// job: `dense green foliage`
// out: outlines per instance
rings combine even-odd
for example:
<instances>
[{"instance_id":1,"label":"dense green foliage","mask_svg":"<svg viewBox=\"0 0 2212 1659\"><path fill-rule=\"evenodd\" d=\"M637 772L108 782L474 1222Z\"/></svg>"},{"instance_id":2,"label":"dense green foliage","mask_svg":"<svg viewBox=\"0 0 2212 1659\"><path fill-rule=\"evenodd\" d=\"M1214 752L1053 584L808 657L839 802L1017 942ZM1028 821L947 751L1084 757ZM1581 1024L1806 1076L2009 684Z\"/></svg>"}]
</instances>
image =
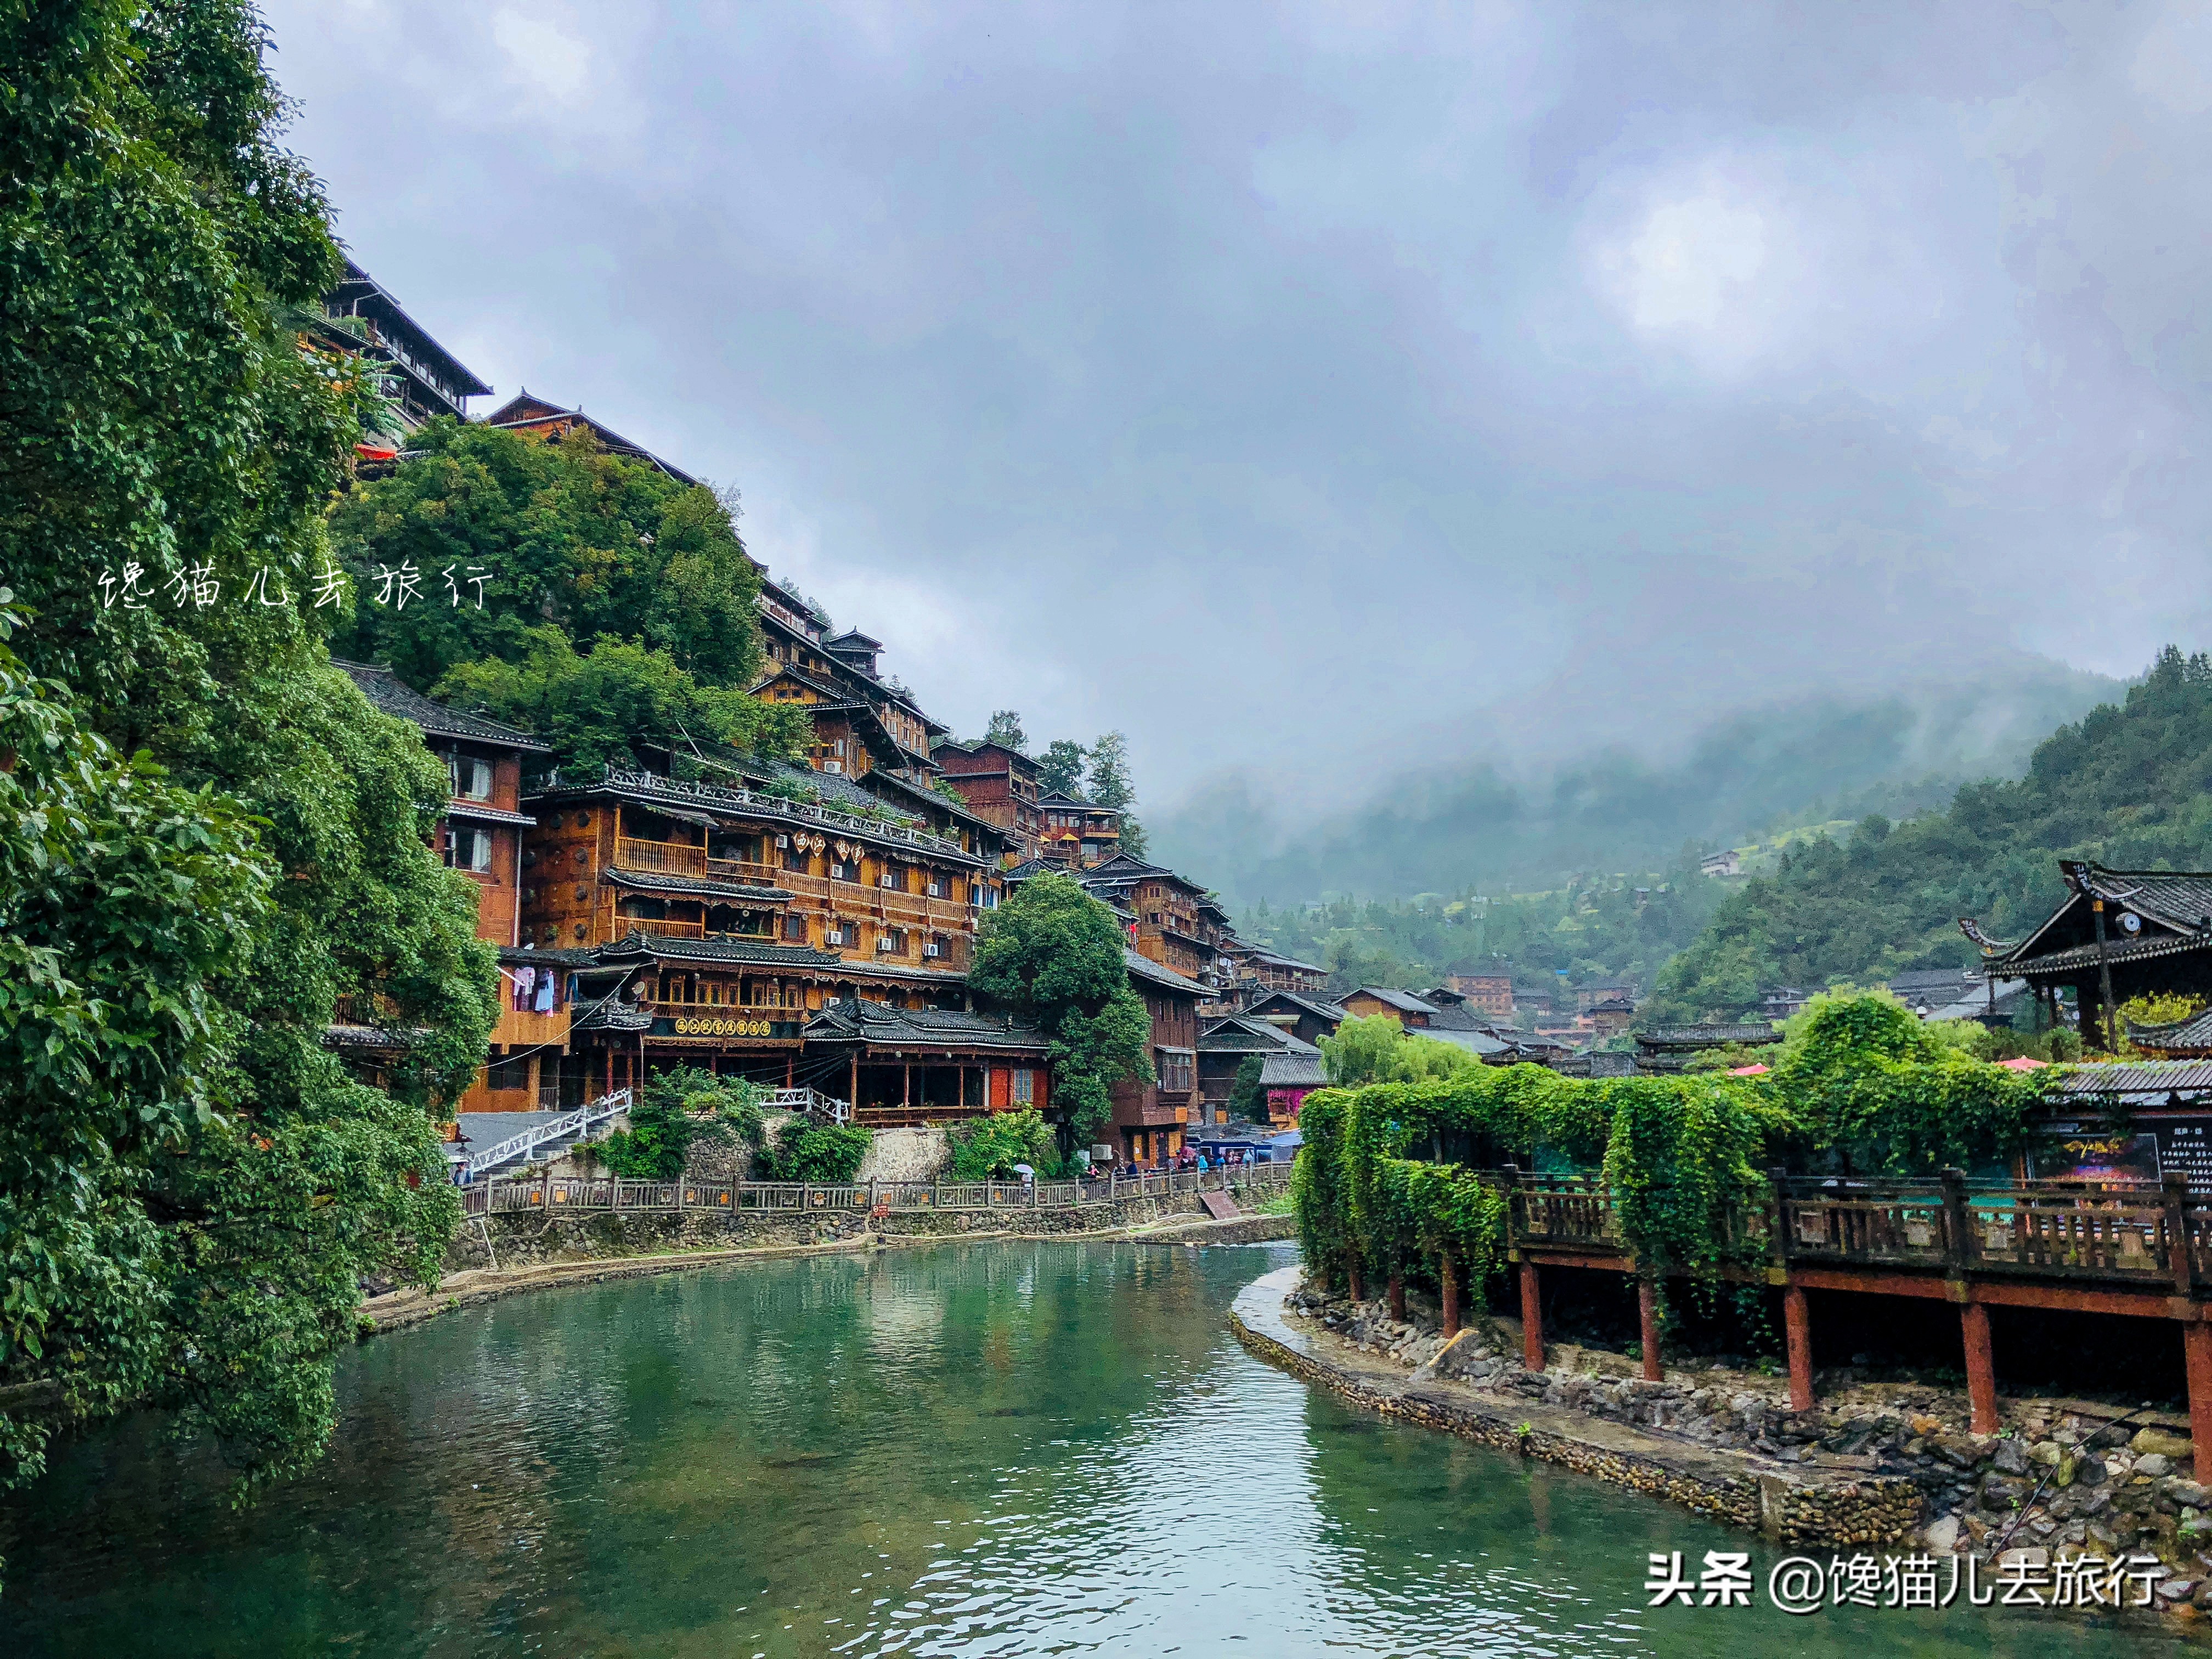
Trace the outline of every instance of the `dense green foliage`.
<instances>
[{"instance_id":1,"label":"dense green foliage","mask_svg":"<svg viewBox=\"0 0 2212 1659\"><path fill-rule=\"evenodd\" d=\"M1062 1127L1066 1146L1088 1146L1111 1116L1113 1085L1127 1079L1148 1085L1155 1079L1150 1055L1151 1023L1143 1001L1130 986L1122 933L1111 911L1066 875L1047 874L1025 880L1006 903L986 915L979 932L968 981L973 989L1036 1025L1048 1038L1052 1079L1048 1109Z\"/></svg>"},{"instance_id":2,"label":"dense green foliage","mask_svg":"<svg viewBox=\"0 0 2212 1659\"><path fill-rule=\"evenodd\" d=\"M1254 1054L1246 1057L1240 1064L1232 1083L1229 1098L1231 1117L1256 1121L1265 1119L1266 1091L1261 1082L1264 1063L1263 1056Z\"/></svg>"},{"instance_id":3,"label":"dense green foliage","mask_svg":"<svg viewBox=\"0 0 2212 1659\"><path fill-rule=\"evenodd\" d=\"M756 1154L752 1177L757 1181L835 1183L851 1181L873 1143L872 1133L866 1128L849 1125L817 1123L805 1119L788 1122L779 1137Z\"/></svg>"},{"instance_id":4,"label":"dense green foliage","mask_svg":"<svg viewBox=\"0 0 2212 1659\"><path fill-rule=\"evenodd\" d=\"M952 1177L963 1182L1006 1181L1016 1178L1016 1165L1027 1164L1041 1178L1055 1178L1062 1167L1054 1131L1036 1109L1022 1109L985 1115L954 1126L948 1131Z\"/></svg>"},{"instance_id":5,"label":"dense green foliage","mask_svg":"<svg viewBox=\"0 0 2212 1659\"><path fill-rule=\"evenodd\" d=\"M276 141L282 100L263 72L260 24L242 3L53 4L0 21L0 568L27 610L0 680L12 767L0 811L0 1028L9 1060L0 1073L0 1384L46 1382L88 1414L143 1398L210 1431L250 1478L293 1469L319 1452L331 1424L331 1356L351 1337L363 1279L434 1279L459 1210L428 1108L459 1090L482 1057L495 1007L492 951L473 939L474 892L425 848L447 782L413 729L379 714L324 659L313 593L327 555L321 516L376 392L351 359L306 350L296 324L340 267L317 183ZM388 1087L358 1083L322 1040L344 999L350 1023L382 1028ZM13 1413L0 1417L0 1482L37 1470L43 1431Z\"/></svg>"},{"instance_id":6,"label":"dense green foliage","mask_svg":"<svg viewBox=\"0 0 2212 1659\"><path fill-rule=\"evenodd\" d=\"M625 1127L592 1146L590 1152L619 1178L638 1180L672 1180L682 1174L691 1149L701 1143L725 1143L738 1138L757 1147L763 1138L763 1089L743 1079L719 1078L700 1067L685 1066L652 1074L641 1090Z\"/></svg>"},{"instance_id":7,"label":"dense green foliage","mask_svg":"<svg viewBox=\"0 0 2212 1659\"><path fill-rule=\"evenodd\" d=\"M1038 759L1038 781L1040 794L1058 793L1080 799L1082 790L1083 766L1089 751L1071 738L1054 739Z\"/></svg>"},{"instance_id":8,"label":"dense green foliage","mask_svg":"<svg viewBox=\"0 0 2212 1659\"><path fill-rule=\"evenodd\" d=\"M1772 876L1751 878L1720 909L1704 934L1661 975L1649 1016L1660 1020L1735 1012L1753 1003L1763 985L1814 987L1878 981L1903 968L1966 963L1974 953L1955 928L1956 917L1975 915L1991 933L2016 939L2043 920L2064 896L2057 858L2090 857L2119 868L2212 867L2212 662L2168 648L2120 705L2105 705L2041 743L2019 781L1978 783L1959 790L1948 810L1897 824L1869 817L1846 843L1820 839L1788 854Z\"/></svg>"},{"instance_id":9,"label":"dense green foliage","mask_svg":"<svg viewBox=\"0 0 2212 1659\"><path fill-rule=\"evenodd\" d=\"M984 737L984 741L998 744L1019 753L1027 753L1028 738L1022 726L1019 712L1009 708L993 711Z\"/></svg>"},{"instance_id":10,"label":"dense green foliage","mask_svg":"<svg viewBox=\"0 0 2212 1659\"><path fill-rule=\"evenodd\" d=\"M532 730L554 746L557 764L586 767L635 764L637 744L687 748L692 741L789 756L806 736L803 712L764 705L747 694L763 662L754 605L760 582L723 503L706 487L684 485L648 465L606 453L580 428L556 441L441 419L411 435L407 456L387 477L358 484L331 513L331 543L352 580L352 606L332 649L360 659L387 662L404 681ZM418 594L402 606L400 572L415 573Z\"/></svg>"},{"instance_id":11,"label":"dense green foliage","mask_svg":"<svg viewBox=\"0 0 2212 1659\"><path fill-rule=\"evenodd\" d=\"M1396 1019L1380 1014L1345 1020L1334 1033L1322 1036L1319 1042L1329 1085L1337 1087L1357 1087L1373 1083L1422 1081L1450 1078L1483 1063L1469 1050L1454 1044L1407 1032Z\"/></svg>"},{"instance_id":12,"label":"dense green foliage","mask_svg":"<svg viewBox=\"0 0 2212 1659\"><path fill-rule=\"evenodd\" d=\"M1820 998L1795 1024L1770 1075L1573 1079L1531 1066L1477 1067L1440 1080L1388 1082L1318 1091L1304 1102L1294 1189L1308 1261L1331 1282L1424 1271L1448 1249L1470 1285L1496 1272L1503 1261L1504 1211L1495 1184L1477 1174L1504 1165L1600 1175L1613 1195L1622 1231L1644 1272L1712 1277L1722 1264L1765 1248L1747 1223L1768 1201L1767 1168L1917 1174L1999 1156L2018 1145L2027 1109L2041 1097L2039 1082L1978 1060L1923 1025L1894 1000L1879 995Z\"/></svg>"}]
</instances>

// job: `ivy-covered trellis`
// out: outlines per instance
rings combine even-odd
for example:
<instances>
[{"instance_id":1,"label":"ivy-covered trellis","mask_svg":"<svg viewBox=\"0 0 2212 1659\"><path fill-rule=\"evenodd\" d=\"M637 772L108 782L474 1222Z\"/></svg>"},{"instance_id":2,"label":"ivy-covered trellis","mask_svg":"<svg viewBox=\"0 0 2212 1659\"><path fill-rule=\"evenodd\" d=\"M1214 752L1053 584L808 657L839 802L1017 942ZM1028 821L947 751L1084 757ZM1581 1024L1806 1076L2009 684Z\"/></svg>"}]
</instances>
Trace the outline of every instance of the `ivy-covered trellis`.
<instances>
[{"instance_id":1,"label":"ivy-covered trellis","mask_svg":"<svg viewBox=\"0 0 2212 1659\"><path fill-rule=\"evenodd\" d=\"M1508 1201L1503 1168L1572 1170L1601 1179L1641 1274L1717 1281L1726 1264L1760 1249L1744 1219L1771 1201L1768 1169L1781 1164L1808 1172L1919 1174L2012 1152L2045 1083L1972 1058L1938 1039L1891 999L1874 995L1824 998L1805 1018L1768 1075L1576 1079L1531 1066L1484 1069L1446 1080L1317 1091L1304 1102L1293 1195L1309 1271L1326 1284L1364 1294L1378 1283L1434 1277L1450 1307L1504 1268Z\"/></svg>"}]
</instances>

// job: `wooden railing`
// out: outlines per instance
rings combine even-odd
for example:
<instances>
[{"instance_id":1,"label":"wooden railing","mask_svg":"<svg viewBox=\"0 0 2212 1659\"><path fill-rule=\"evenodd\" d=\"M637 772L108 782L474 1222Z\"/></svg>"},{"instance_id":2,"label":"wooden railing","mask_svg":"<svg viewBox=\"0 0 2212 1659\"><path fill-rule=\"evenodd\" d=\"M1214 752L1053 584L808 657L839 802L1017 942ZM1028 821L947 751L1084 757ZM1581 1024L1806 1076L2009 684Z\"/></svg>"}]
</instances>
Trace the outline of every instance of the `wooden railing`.
<instances>
[{"instance_id":1,"label":"wooden railing","mask_svg":"<svg viewBox=\"0 0 2212 1659\"><path fill-rule=\"evenodd\" d=\"M1777 1263L2048 1277L2172 1286L2181 1295L2212 1284L2212 1202L2191 1195L2179 1176L2163 1183L2052 1182L1978 1187L1952 1170L1934 1181L1910 1182L1784 1178L1774 1180L1771 1206L1733 1216L1728 1226L1747 1255ZM1492 1177L1507 1191L1509 1246L1627 1258L1631 1253L1611 1192L1593 1177L1526 1175L1510 1170Z\"/></svg>"},{"instance_id":2,"label":"wooden railing","mask_svg":"<svg viewBox=\"0 0 2212 1659\"><path fill-rule=\"evenodd\" d=\"M1083 1207L1131 1200L1253 1187L1271 1193L1286 1188L1291 1165L1266 1163L1232 1170L1102 1178L1088 1182L768 1183L764 1182L635 1182L599 1176L483 1181L460 1189L465 1213L470 1216L522 1212L547 1213L590 1210L632 1211L706 1210L726 1212L834 1212L880 1214L924 1211L972 1212Z\"/></svg>"},{"instance_id":3,"label":"wooden railing","mask_svg":"<svg viewBox=\"0 0 2212 1659\"><path fill-rule=\"evenodd\" d=\"M617 841L612 867L667 874L702 876L750 885L788 888L785 876L805 879L803 872L781 871L772 866L747 860L710 857L704 848L692 845L619 836Z\"/></svg>"}]
</instances>

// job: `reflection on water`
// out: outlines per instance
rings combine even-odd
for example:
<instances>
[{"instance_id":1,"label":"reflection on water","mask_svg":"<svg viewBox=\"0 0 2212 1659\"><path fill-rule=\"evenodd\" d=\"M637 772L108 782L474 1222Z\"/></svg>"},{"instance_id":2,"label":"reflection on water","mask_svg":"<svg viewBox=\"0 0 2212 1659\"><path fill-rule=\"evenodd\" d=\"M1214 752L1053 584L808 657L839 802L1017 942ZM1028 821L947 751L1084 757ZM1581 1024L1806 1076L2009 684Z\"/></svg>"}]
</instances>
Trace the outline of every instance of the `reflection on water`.
<instances>
[{"instance_id":1,"label":"reflection on water","mask_svg":"<svg viewBox=\"0 0 2212 1659\"><path fill-rule=\"evenodd\" d=\"M52 1477L4 1515L0 1655L614 1655L1384 1654L1954 1654L2142 1653L2163 1640L2018 1615L1859 1612L1792 1620L1769 1609L1644 1611L1645 1554L1747 1546L1677 1511L1555 1470L1355 1413L1250 1359L1225 1333L1235 1290L1285 1258L1280 1249L1195 1251L1095 1244L986 1244L767 1262L538 1294L456 1315L357 1351L342 1371L343 1430L326 1464L243 1516L219 1507L220 1472L168 1452L151 1425L129 1424L63 1451Z\"/></svg>"}]
</instances>

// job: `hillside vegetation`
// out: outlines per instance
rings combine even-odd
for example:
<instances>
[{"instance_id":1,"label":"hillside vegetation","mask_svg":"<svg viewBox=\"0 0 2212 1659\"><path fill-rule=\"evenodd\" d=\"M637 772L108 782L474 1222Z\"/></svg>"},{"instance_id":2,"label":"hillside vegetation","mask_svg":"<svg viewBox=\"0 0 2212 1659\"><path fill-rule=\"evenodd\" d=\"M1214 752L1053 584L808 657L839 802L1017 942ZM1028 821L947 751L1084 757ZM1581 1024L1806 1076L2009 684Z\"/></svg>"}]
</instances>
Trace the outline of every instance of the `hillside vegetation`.
<instances>
[{"instance_id":1,"label":"hillside vegetation","mask_svg":"<svg viewBox=\"0 0 2212 1659\"><path fill-rule=\"evenodd\" d=\"M2019 781L1976 783L1960 789L1948 809L1899 824L1869 815L1844 842L1823 837L1785 854L1771 873L1752 878L1729 896L1698 939L1663 969L1645 1016L1656 1021L1732 1013L1753 1002L1761 986L1869 983L1902 969L1967 963L1975 954L1956 929L1956 918L1972 915L1998 938L2018 938L2054 908L2064 894L2056 862L2063 855L2094 859L2115 867L2212 867L2212 660L2169 647L2120 704L2100 707L2041 742Z\"/></svg>"}]
</instances>

